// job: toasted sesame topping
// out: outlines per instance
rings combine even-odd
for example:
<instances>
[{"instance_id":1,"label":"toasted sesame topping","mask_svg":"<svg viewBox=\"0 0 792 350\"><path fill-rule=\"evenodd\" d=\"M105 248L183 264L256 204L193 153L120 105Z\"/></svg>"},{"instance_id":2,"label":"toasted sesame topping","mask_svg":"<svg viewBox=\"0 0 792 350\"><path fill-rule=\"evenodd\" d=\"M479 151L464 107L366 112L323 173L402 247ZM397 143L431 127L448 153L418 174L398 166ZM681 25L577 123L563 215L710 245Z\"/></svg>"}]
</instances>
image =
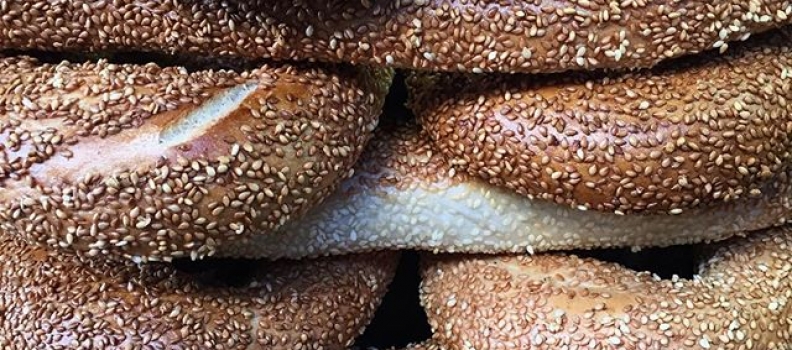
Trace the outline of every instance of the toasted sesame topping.
<instances>
[{"instance_id":1,"label":"toasted sesame topping","mask_svg":"<svg viewBox=\"0 0 792 350\"><path fill-rule=\"evenodd\" d=\"M422 292L421 297L434 332L433 341L449 349L467 349L510 348L519 343L521 348L540 349L656 349L681 350L704 349L781 349L792 341L789 301L792 296L792 281L789 277L792 265L792 229L785 227L752 234L746 238L737 238L716 246L694 280L659 280L648 273L631 271L616 264L561 254L526 256L504 256L424 255ZM454 306L447 303L451 299L455 300Z\"/></svg>"},{"instance_id":2,"label":"toasted sesame topping","mask_svg":"<svg viewBox=\"0 0 792 350\"><path fill-rule=\"evenodd\" d=\"M455 168L521 194L574 207L624 214L638 212L680 215L686 210L762 196L768 183L777 182L792 162L792 103L792 86L785 77L792 69L792 47L788 38L792 29L788 28L760 36L736 46L725 56L712 53L668 62L654 69L628 74L563 74L543 76L503 75L419 74L408 80L412 91L412 108L433 139Z\"/></svg>"},{"instance_id":3,"label":"toasted sesame topping","mask_svg":"<svg viewBox=\"0 0 792 350\"><path fill-rule=\"evenodd\" d=\"M792 170L788 170L763 189L762 196L742 199L684 211L676 215L655 214L639 215L620 215L592 210L584 211L550 202L527 198L507 189L496 187L463 172L455 172L425 134L414 124L396 125L386 116L356 166L354 177L342 183L338 190L302 218L285 224L276 234L257 236L228 243L219 249L217 255L278 258L283 257L297 258L386 249L416 249L445 252L501 253L506 252L531 254L550 250L583 249L606 247L633 247L664 246L724 239L744 232L781 224L792 214Z\"/></svg>"},{"instance_id":4,"label":"toasted sesame topping","mask_svg":"<svg viewBox=\"0 0 792 350\"><path fill-rule=\"evenodd\" d=\"M671 1L663 0L585 0L563 1L521 0L322 0L304 1L282 0L206 1L170 0L89 0L67 1L37 0L0 0L0 48L92 51L115 50L147 50L186 54L229 55L283 59L362 63L410 68L476 72L543 72L603 68L649 67L665 59L713 48L726 51L731 41L746 39L752 34L792 22L792 3L780 0L725 0L714 2L706 0Z\"/></svg>"},{"instance_id":5,"label":"toasted sesame topping","mask_svg":"<svg viewBox=\"0 0 792 350\"><path fill-rule=\"evenodd\" d=\"M392 72L346 67L267 66L241 73L207 70L190 73L179 67L161 68L154 65L121 65L104 62L77 64L41 64L28 57L0 59L0 214L0 229L30 242L89 255L120 255L145 261L211 255L223 242L270 232L322 200L348 175L376 125Z\"/></svg>"},{"instance_id":6,"label":"toasted sesame topping","mask_svg":"<svg viewBox=\"0 0 792 350\"><path fill-rule=\"evenodd\" d=\"M153 264L136 265L130 262L112 263L102 259L81 259L61 252L45 250L16 242L6 235L0 237L0 327L0 348L7 349L56 348L61 349L208 349L225 350L282 349L340 349L350 346L373 316L394 274L399 253L381 253L314 260L270 262L249 260L249 279L232 286L209 284L199 277L233 275L239 271L229 268L193 273L178 269L169 264Z\"/></svg>"}]
</instances>

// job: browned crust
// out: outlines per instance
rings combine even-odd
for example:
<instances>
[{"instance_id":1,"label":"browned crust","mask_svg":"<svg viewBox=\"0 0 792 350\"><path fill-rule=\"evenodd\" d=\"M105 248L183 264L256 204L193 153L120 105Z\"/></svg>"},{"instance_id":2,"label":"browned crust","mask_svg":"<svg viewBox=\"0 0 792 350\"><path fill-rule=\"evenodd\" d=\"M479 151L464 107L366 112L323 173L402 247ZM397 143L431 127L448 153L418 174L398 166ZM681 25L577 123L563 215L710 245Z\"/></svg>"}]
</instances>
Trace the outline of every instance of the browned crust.
<instances>
[{"instance_id":1,"label":"browned crust","mask_svg":"<svg viewBox=\"0 0 792 350\"><path fill-rule=\"evenodd\" d=\"M573 1L481 0L311 0L296 2L292 0L240 0L218 1L177 0L157 1L133 0L88 0L82 1L17 0L5 1L0 9L0 48L59 50L144 50L283 59L362 63L410 68L480 72L488 71L536 73L577 69L647 67L669 58L713 48L725 49L730 41L745 39L750 35L788 23L792 20L792 4L781 0L724 0L715 2L704 0L677 1L659 0L620 2L600 0Z\"/></svg>"},{"instance_id":2,"label":"browned crust","mask_svg":"<svg viewBox=\"0 0 792 350\"><path fill-rule=\"evenodd\" d=\"M615 264L560 254L528 256L424 256L422 299L434 332L434 340L448 350L516 348L521 349L665 349L669 350L716 349L785 349L792 342L789 299L792 295L792 229L786 227L753 234L746 238L727 241L709 256L695 280L661 280L646 273L637 273Z\"/></svg>"},{"instance_id":3,"label":"browned crust","mask_svg":"<svg viewBox=\"0 0 792 350\"><path fill-rule=\"evenodd\" d=\"M791 161L792 129L792 88L788 81L792 68L792 51L789 44L790 28L754 38L723 56L711 54L672 62L652 70L622 75L580 75L566 74L549 76L418 74L410 78L412 108L439 148L453 165L498 186L504 186L522 194L576 207L621 213L636 212L656 212L676 214L687 209L760 196L764 186L777 180Z\"/></svg>"},{"instance_id":4,"label":"browned crust","mask_svg":"<svg viewBox=\"0 0 792 350\"><path fill-rule=\"evenodd\" d=\"M189 73L178 68L160 68L154 65L115 65L104 62L79 64L40 64L28 58L8 58L0 61L0 228L27 241L91 255L109 255L158 260L174 257L207 255L225 241L257 234L266 234L321 201L348 175L376 124L392 72L346 67L325 67L267 66L241 73L226 71L203 71ZM243 86L251 86L240 100L215 104L228 107L228 115L219 109L192 127L174 127L224 93Z\"/></svg>"},{"instance_id":5,"label":"browned crust","mask_svg":"<svg viewBox=\"0 0 792 350\"><path fill-rule=\"evenodd\" d=\"M129 262L117 264L101 259L82 260L70 255L25 245L11 239L6 235L0 239L0 347L7 350L48 349L205 349L229 350L278 349L340 349L348 347L370 321L395 272L399 254L392 252L312 260L276 262L250 261L250 281L239 287L206 285L197 281L196 276L173 268L168 264L149 264L138 266ZM237 270L219 270L216 274L234 274Z\"/></svg>"}]
</instances>

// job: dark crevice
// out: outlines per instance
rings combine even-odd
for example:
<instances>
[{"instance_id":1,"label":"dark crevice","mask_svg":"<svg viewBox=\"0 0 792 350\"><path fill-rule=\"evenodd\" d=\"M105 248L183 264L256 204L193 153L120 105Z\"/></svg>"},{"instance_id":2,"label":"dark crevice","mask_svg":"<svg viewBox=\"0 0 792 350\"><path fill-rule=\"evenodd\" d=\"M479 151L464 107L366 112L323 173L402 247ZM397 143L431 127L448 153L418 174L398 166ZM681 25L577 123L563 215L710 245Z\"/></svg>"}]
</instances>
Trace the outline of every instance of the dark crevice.
<instances>
[{"instance_id":1,"label":"dark crevice","mask_svg":"<svg viewBox=\"0 0 792 350\"><path fill-rule=\"evenodd\" d=\"M580 257L593 258L602 261L617 263L632 270L642 272L647 271L657 275L662 278L668 279L675 275L682 278L691 278L698 273L699 263L701 259L702 249L701 245L683 245L661 248L647 248L637 252L633 252L629 249L612 249L578 250L570 252Z\"/></svg>"},{"instance_id":2,"label":"dark crevice","mask_svg":"<svg viewBox=\"0 0 792 350\"><path fill-rule=\"evenodd\" d=\"M190 276L197 284L209 287L245 287L250 283L259 269L262 269L262 262L253 260L224 258L219 259L214 258L202 260L178 259L173 261L173 267L180 272Z\"/></svg>"},{"instance_id":3,"label":"dark crevice","mask_svg":"<svg viewBox=\"0 0 792 350\"><path fill-rule=\"evenodd\" d=\"M428 324L425 312L419 301L419 288L420 284L419 265L419 256L415 251L404 252L395 277L374 318L362 336L357 340L356 344L359 348L374 347L380 349L393 347L400 348L412 343L423 341L431 337L431 330Z\"/></svg>"},{"instance_id":4,"label":"dark crevice","mask_svg":"<svg viewBox=\"0 0 792 350\"><path fill-rule=\"evenodd\" d=\"M412 118L412 113L405 105L408 98L408 92L406 86L404 72L397 71L394 77L384 104L383 109L384 111L383 116L387 118Z\"/></svg>"}]
</instances>

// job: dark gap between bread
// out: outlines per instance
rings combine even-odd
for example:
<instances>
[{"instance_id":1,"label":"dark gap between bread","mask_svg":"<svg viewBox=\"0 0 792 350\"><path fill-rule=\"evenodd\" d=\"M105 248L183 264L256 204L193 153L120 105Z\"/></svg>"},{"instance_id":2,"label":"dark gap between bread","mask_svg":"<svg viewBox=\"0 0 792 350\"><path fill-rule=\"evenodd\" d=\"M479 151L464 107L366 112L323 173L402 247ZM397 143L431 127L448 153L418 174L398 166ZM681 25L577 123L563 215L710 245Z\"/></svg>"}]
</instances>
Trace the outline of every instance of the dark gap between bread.
<instances>
[{"instance_id":1,"label":"dark gap between bread","mask_svg":"<svg viewBox=\"0 0 792 350\"><path fill-rule=\"evenodd\" d=\"M227 258L217 259L213 258L202 260L177 259L172 262L174 268L189 275L196 280L199 284L209 287L244 287L250 284L253 280L255 273L261 266L253 260Z\"/></svg>"},{"instance_id":2,"label":"dark gap between bread","mask_svg":"<svg viewBox=\"0 0 792 350\"><path fill-rule=\"evenodd\" d=\"M394 279L389 288L388 292L384 297L381 305L376 312L374 317L362 336L356 341L356 345L360 348L372 347L382 349L393 347L400 348L412 343L423 341L431 337L431 332L425 311L420 304L419 297L420 278L419 271L419 255L413 251L402 253L402 258Z\"/></svg>"},{"instance_id":3,"label":"dark gap between bread","mask_svg":"<svg viewBox=\"0 0 792 350\"><path fill-rule=\"evenodd\" d=\"M702 244L683 245L660 248L648 248L635 252L630 249L603 249L570 251L570 253L582 257L591 258L602 261L616 263L636 272L650 272L664 279L669 279L676 275L677 277L689 279L698 273L698 268L701 257Z\"/></svg>"},{"instance_id":4,"label":"dark gap between bread","mask_svg":"<svg viewBox=\"0 0 792 350\"><path fill-rule=\"evenodd\" d=\"M386 118L396 116L405 116L410 118L414 118L412 111L405 105L409 97L407 87L405 81L405 72L397 70L394 76L383 106L383 118Z\"/></svg>"}]
</instances>

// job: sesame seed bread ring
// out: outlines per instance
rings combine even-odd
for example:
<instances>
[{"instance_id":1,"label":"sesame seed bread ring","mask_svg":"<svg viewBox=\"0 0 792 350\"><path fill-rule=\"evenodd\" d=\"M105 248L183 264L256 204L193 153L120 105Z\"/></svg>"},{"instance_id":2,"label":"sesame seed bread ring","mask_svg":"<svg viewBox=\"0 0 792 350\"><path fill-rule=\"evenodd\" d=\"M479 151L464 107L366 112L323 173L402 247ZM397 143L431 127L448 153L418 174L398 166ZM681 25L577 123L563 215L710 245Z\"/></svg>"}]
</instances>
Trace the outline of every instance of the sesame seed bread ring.
<instances>
[{"instance_id":1,"label":"sesame seed bread ring","mask_svg":"<svg viewBox=\"0 0 792 350\"><path fill-rule=\"evenodd\" d=\"M95 258L82 259L71 255L19 243L5 234L0 240L0 337L0 348L9 350L46 349L211 349L223 350L282 349L343 349L350 346L372 318L395 272L399 253L386 252L311 260L270 262L250 260L239 265L200 266L195 272L160 263L137 265L128 261L117 263Z\"/></svg>"},{"instance_id":2,"label":"sesame seed bread ring","mask_svg":"<svg viewBox=\"0 0 792 350\"><path fill-rule=\"evenodd\" d=\"M516 75L417 75L410 78L412 108L434 141L455 167L522 194L580 208L621 213L677 213L693 208L763 196L762 187L778 178L792 162L792 85L788 79L792 73L792 27L756 37L733 48L725 57L712 53L670 62L654 69L623 75L602 75L569 74L535 77Z\"/></svg>"},{"instance_id":3,"label":"sesame seed bread ring","mask_svg":"<svg viewBox=\"0 0 792 350\"><path fill-rule=\"evenodd\" d=\"M354 176L344 182L334 194L299 220L286 223L277 234L256 236L231 242L219 248L218 255L281 258L296 258L386 249L418 249L431 251L489 253L538 251L608 247L623 247L662 246L724 239L744 232L779 224L792 214L792 188L789 173L763 188L764 196L688 210L678 215L618 215L606 212L578 210L546 201L534 200L452 169L426 136L415 124L396 125L386 118L377 130L356 168Z\"/></svg>"},{"instance_id":4,"label":"sesame seed bread ring","mask_svg":"<svg viewBox=\"0 0 792 350\"><path fill-rule=\"evenodd\" d=\"M376 125L393 72L348 67L304 68L293 66L266 66L239 74L232 71L199 71L191 73L179 68L160 68L154 65L117 65L104 62L77 64L40 64L30 58L8 58L0 60L0 215L0 229L31 242L93 255L120 256L142 260L167 260L173 257L210 255L217 246L234 239L268 233L324 199L351 170Z\"/></svg>"},{"instance_id":5,"label":"sesame seed bread ring","mask_svg":"<svg viewBox=\"0 0 792 350\"><path fill-rule=\"evenodd\" d=\"M679 279L661 280L647 272L637 273L617 264L559 254L528 256L425 256L421 296L436 341L448 350L469 349L652 349L660 350L729 349L788 349L792 341L790 310L792 294L792 229L783 227L729 241L715 249L702 266L699 275L692 280Z\"/></svg>"},{"instance_id":6,"label":"sesame seed bread ring","mask_svg":"<svg viewBox=\"0 0 792 350\"><path fill-rule=\"evenodd\" d=\"M643 67L651 66L665 59L713 48L726 49L730 41L746 39L752 34L792 22L792 4L787 0L700 0L678 1L659 0L620 2L600 0L577 1L477 0L356 0L239 0L221 1L171 0L167 1L113 0L66 1L62 0L16 0L4 2L0 12L0 49L77 50L147 50L171 53L199 53L280 59L364 63L408 68L478 72L492 71L537 73L581 69Z\"/></svg>"}]
</instances>

